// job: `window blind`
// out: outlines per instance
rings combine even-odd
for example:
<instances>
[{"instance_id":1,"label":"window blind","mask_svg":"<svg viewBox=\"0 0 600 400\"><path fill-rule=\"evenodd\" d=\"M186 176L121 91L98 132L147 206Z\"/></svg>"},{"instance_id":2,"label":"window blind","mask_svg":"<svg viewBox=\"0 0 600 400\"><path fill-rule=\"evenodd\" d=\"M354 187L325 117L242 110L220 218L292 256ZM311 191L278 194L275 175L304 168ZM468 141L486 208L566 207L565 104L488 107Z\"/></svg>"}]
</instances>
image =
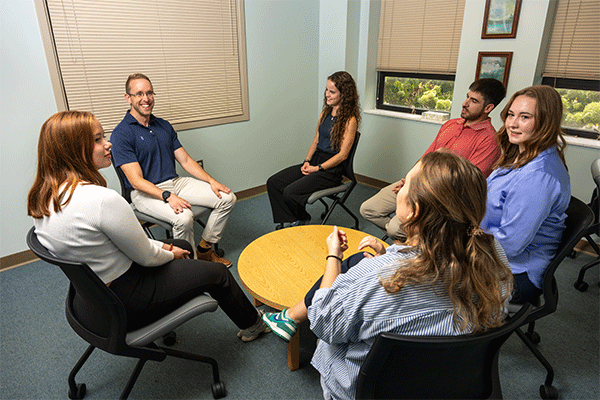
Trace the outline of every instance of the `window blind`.
<instances>
[{"instance_id":1,"label":"window blind","mask_svg":"<svg viewBox=\"0 0 600 400\"><path fill-rule=\"evenodd\" d=\"M465 0L382 0L378 49L377 70L384 71L414 73L455 74L458 57L464 12Z\"/></svg>"},{"instance_id":2,"label":"window blind","mask_svg":"<svg viewBox=\"0 0 600 400\"><path fill-rule=\"evenodd\" d=\"M92 111L109 133L123 117L129 106L124 98L126 78L133 73L143 73L151 79L156 96L154 114L169 121L178 130L249 119L243 14L243 0L210 0L196 1L174 0L148 0L142 3L134 0L40 0L43 4L49 28L56 64L57 76L63 101L63 109Z\"/></svg>"},{"instance_id":3,"label":"window blind","mask_svg":"<svg viewBox=\"0 0 600 400\"><path fill-rule=\"evenodd\" d=\"M600 1L594 0L559 0L551 36L548 54L543 75L547 77L594 80L600 80Z\"/></svg>"}]
</instances>

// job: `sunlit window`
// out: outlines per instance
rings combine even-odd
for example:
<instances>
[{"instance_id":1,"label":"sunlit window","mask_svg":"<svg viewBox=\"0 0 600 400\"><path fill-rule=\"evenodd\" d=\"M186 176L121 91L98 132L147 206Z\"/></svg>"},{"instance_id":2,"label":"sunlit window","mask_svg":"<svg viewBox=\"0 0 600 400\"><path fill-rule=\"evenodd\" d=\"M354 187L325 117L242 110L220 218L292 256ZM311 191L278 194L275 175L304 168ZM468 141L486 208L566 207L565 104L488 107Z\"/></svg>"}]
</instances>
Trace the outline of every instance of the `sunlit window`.
<instances>
[{"instance_id":1,"label":"sunlit window","mask_svg":"<svg viewBox=\"0 0 600 400\"><path fill-rule=\"evenodd\" d=\"M562 98L563 104L563 128L570 128L578 130L589 131L597 136L600 132L600 91L577 90L567 89L556 89Z\"/></svg>"},{"instance_id":2,"label":"sunlit window","mask_svg":"<svg viewBox=\"0 0 600 400\"><path fill-rule=\"evenodd\" d=\"M387 74L380 71L377 104L377 108L420 114L430 110L445 112L450 112L452 104L452 98L454 87L454 76L440 76L432 77L424 75L414 74L410 76L401 76L398 74Z\"/></svg>"}]
</instances>

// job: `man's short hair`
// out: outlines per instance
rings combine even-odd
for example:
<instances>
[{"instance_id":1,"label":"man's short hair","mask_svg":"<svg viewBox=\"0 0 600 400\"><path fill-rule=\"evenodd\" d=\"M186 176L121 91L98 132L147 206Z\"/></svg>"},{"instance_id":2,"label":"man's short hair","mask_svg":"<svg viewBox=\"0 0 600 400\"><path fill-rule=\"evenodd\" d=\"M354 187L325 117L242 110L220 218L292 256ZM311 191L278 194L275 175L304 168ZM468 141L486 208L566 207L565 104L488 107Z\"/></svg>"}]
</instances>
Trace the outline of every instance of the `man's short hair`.
<instances>
[{"instance_id":1,"label":"man's short hair","mask_svg":"<svg viewBox=\"0 0 600 400\"><path fill-rule=\"evenodd\" d=\"M126 92L127 93L129 94L129 85L132 80L140 79L144 79L147 80L152 86L152 84L149 78L145 75L141 73L134 73L129 76L125 84Z\"/></svg>"},{"instance_id":2,"label":"man's short hair","mask_svg":"<svg viewBox=\"0 0 600 400\"><path fill-rule=\"evenodd\" d=\"M496 106L505 98L506 94L506 90L503 84L499 80L491 78L483 78L475 81L469 86L469 90L475 92L480 93L484 98L486 105L491 103Z\"/></svg>"}]
</instances>

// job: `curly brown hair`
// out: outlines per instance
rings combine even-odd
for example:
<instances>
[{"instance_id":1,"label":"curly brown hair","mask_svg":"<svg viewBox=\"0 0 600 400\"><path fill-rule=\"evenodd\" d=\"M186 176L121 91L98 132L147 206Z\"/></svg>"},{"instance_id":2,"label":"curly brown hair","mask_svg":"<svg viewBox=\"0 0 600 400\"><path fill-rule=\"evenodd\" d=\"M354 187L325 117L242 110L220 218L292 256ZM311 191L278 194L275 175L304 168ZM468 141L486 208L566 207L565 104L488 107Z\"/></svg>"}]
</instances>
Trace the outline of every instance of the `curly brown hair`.
<instances>
[{"instance_id":1,"label":"curly brown hair","mask_svg":"<svg viewBox=\"0 0 600 400\"><path fill-rule=\"evenodd\" d=\"M454 306L454 321L463 329L471 326L476 332L502 325L504 317L504 305L512 289L512 274L510 269L501 262L495 249L493 236L482 232L479 227L486 210L487 185L485 177L479 169L467 160L445 149L426 154L420 161L420 169L412 176L407 195L407 203L415 212L404 226L412 250L419 249L419 254L397 269L389 279L382 280L381 285L390 293L398 292L407 284L432 284L439 281Z\"/></svg>"},{"instance_id":2,"label":"curly brown hair","mask_svg":"<svg viewBox=\"0 0 600 400\"><path fill-rule=\"evenodd\" d=\"M501 113L502 122L506 121L508 113L515 99L522 95L532 98L536 100L534 134L530 141L524 142L524 152L520 154L518 145L510 143L504 124L497 132L496 136L500 143L501 155L493 168L502 167L507 168L511 167L516 168L522 167L543 151L555 145L562 162L566 165L564 154L566 143L561 128L563 110L562 99L556 90L550 86L544 85L537 85L528 87L514 93Z\"/></svg>"},{"instance_id":3,"label":"curly brown hair","mask_svg":"<svg viewBox=\"0 0 600 400\"><path fill-rule=\"evenodd\" d=\"M92 113L76 111L63 111L53 115L42 125L38 143L38 155L37 174L34 182L28 194L27 214L35 218L42 218L50 215L50 204L52 204L54 212L58 212L69 202L78 183L83 182L104 186L108 185L94 163L93 158L94 139L93 134L93 124L98 121ZM61 186L66 183L61 191Z\"/></svg>"},{"instance_id":4,"label":"curly brown hair","mask_svg":"<svg viewBox=\"0 0 600 400\"><path fill-rule=\"evenodd\" d=\"M338 71L329 76L327 80L331 81L340 92L341 97L340 104L333 128L331 132L331 143L334 148L339 149L343 139L343 135L346 127L351 118L355 118L358 126L360 125L361 117L359 98L355 82L351 75L345 71ZM327 105L327 100L324 95L322 112L319 122L319 127L326 116L330 114L332 110L331 106Z\"/></svg>"}]
</instances>

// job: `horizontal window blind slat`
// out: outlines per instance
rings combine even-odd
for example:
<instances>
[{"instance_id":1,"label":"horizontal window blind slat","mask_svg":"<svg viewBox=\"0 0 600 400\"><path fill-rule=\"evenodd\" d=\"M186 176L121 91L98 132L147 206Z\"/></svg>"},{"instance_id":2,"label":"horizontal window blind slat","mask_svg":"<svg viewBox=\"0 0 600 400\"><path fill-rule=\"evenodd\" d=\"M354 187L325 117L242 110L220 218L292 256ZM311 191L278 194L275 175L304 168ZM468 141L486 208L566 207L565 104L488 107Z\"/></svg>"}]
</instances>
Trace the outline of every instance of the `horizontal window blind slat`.
<instances>
[{"instance_id":1,"label":"horizontal window blind slat","mask_svg":"<svg viewBox=\"0 0 600 400\"><path fill-rule=\"evenodd\" d=\"M559 0L543 76L548 76L565 78L600 80L600 2L588 0Z\"/></svg>"},{"instance_id":2,"label":"horizontal window blind slat","mask_svg":"<svg viewBox=\"0 0 600 400\"><path fill-rule=\"evenodd\" d=\"M238 13L243 0L219 0L192 2L180 0L149 0L141 7L139 1L129 0L46 0L63 84L69 108L93 111L108 132L121 120L128 106L123 96L125 91L124 84L128 74L141 72L149 76L157 94L154 113L172 123L220 119L247 113L245 83L244 63L240 62L240 42L243 38L243 31L238 24Z\"/></svg>"},{"instance_id":3,"label":"horizontal window blind slat","mask_svg":"<svg viewBox=\"0 0 600 400\"><path fill-rule=\"evenodd\" d=\"M464 10L464 0L382 0L377 66L377 70L384 71L417 72L452 74L456 72L456 68Z\"/></svg>"}]
</instances>

